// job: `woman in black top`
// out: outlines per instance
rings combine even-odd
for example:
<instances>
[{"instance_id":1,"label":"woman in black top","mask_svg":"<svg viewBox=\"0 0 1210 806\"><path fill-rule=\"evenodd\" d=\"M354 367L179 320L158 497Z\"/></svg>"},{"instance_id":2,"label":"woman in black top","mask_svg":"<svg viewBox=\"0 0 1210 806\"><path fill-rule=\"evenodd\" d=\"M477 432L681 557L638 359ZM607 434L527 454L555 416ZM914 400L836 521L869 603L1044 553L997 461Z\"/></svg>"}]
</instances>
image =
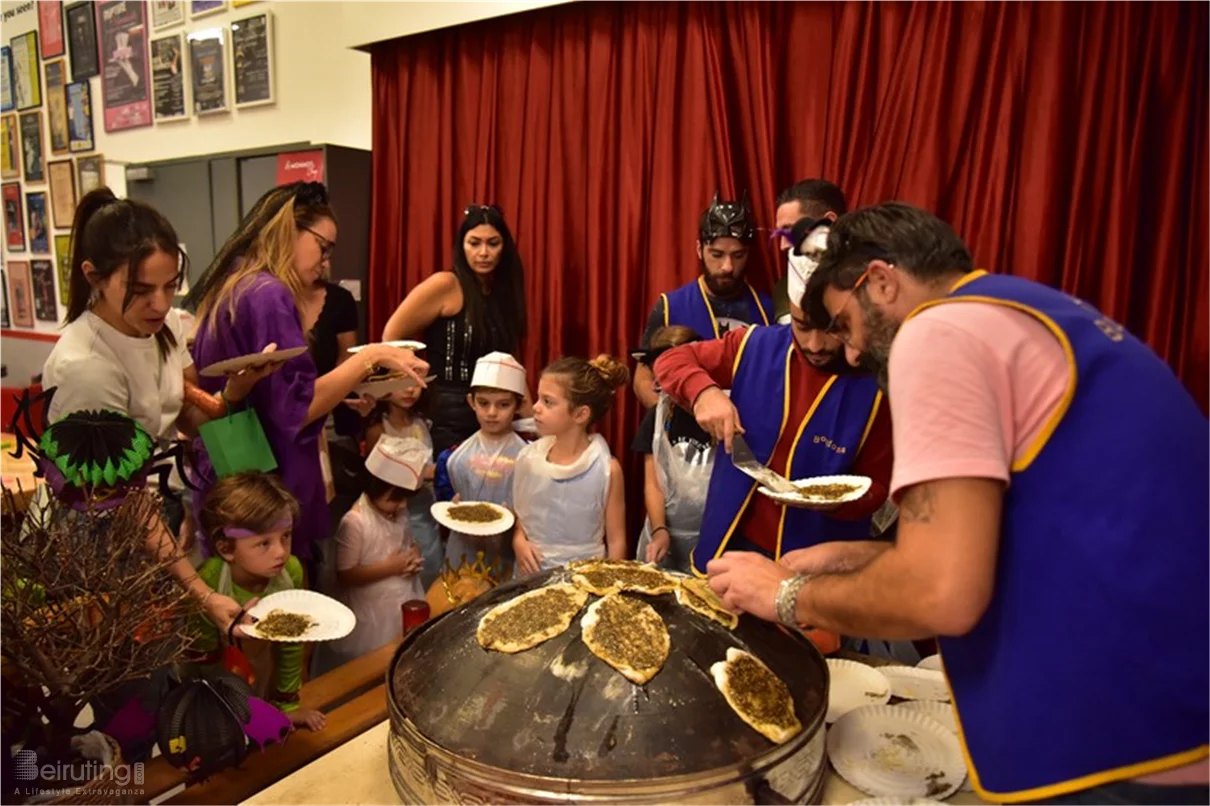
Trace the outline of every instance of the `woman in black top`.
<instances>
[{"instance_id":1,"label":"woman in black top","mask_svg":"<svg viewBox=\"0 0 1210 806\"><path fill-rule=\"evenodd\" d=\"M387 341L409 338L423 340L432 373L436 375L426 395L435 453L465 440L478 430L477 419L466 400L476 360L489 352L502 351L515 355L525 334L527 323L522 264L511 234L499 210L492 206L469 206L455 241L453 269L439 271L413 288L388 321L382 337Z\"/></svg>"}]
</instances>

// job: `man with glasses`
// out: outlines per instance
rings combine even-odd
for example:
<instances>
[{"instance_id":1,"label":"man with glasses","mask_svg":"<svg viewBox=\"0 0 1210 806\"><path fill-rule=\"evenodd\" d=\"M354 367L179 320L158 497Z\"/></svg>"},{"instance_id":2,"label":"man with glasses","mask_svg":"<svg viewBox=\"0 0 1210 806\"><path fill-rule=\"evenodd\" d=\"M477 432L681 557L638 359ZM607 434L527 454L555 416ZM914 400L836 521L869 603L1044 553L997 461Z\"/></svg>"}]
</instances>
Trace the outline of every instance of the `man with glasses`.
<instances>
[{"instance_id":1,"label":"man with glasses","mask_svg":"<svg viewBox=\"0 0 1210 806\"><path fill-rule=\"evenodd\" d=\"M1146 345L1087 303L1030 280L975 271L969 251L950 227L934 215L902 203L886 203L844 216L834 224L821 265L811 279L806 301L889 386L897 430L892 494L901 506L899 533L894 545L859 543L814 546L775 564L755 555L728 555L710 564L711 585L728 605L764 618L855 634L907 639L938 635L974 786L983 799L1000 803L1207 803L1210 700L1204 638L1210 631L1207 595L1210 424L1168 367ZM1147 635L1142 646L1128 637Z\"/></svg>"},{"instance_id":2,"label":"man with glasses","mask_svg":"<svg viewBox=\"0 0 1210 806\"><path fill-rule=\"evenodd\" d=\"M710 207L702 213L699 222L697 252L701 272L697 279L673 291L660 295L650 315L642 340L642 348L647 349L652 334L661 327L673 325L687 326L706 339L716 339L735 329L751 324L768 324L772 321L773 305L769 297L756 291L745 280L750 245L755 232L752 213L745 198L739 202L720 201L716 192ZM635 370L634 391L645 407L652 408L658 401L652 370L641 363Z\"/></svg>"}]
</instances>

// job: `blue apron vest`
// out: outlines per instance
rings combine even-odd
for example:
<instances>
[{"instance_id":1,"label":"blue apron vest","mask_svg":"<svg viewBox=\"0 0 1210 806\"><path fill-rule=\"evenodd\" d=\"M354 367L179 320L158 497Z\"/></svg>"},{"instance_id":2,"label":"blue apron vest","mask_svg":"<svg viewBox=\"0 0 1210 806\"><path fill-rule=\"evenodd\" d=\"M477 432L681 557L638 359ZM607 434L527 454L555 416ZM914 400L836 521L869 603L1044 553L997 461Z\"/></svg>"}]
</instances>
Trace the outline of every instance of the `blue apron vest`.
<instances>
[{"instance_id":1,"label":"blue apron vest","mask_svg":"<svg viewBox=\"0 0 1210 806\"><path fill-rule=\"evenodd\" d=\"M662 296L664 300L664 326L677 325L690 327L704 340L720 338L716 318L708 300L705 282L699 275L698 279ZM749 324L766 325L770 323L770 314L774 309L771 298L758 292L745 282L745 287L749 294Z\"/></svg>"},{"instance_id":2,"label":"blue apron vest","mask_svg":"<svg viewBox=\"0 0 1210 806\"><path fill-rule=\"evenodd\" d=\"M795 350L790 326L749 327L736 359L731 395L745 428L744 438L759 461L767 464L783 434L794 434L787 467L771 468L791 479L850 473L883 398L874 378L866 376L831 376L801 423L787 423L789 376ZM699 541L692 554L693 571L704 575L707 563L725 551L754 495L758 495L756 482L736 468L728 455L721 451L716 458L708 492ZM775 555L829 541L869 539L870 518L849 521L832 518L823 513L787 507L783 509Z\"/></svg>"},{"instance_id":3,"label":"blue apron vest","mask_svg":"<svg viewBox=\"0 0 1210 806\"><path fill-rule=\"evenodd\" d=\"M968 635L939 641L960 724L960 733L973 785L984 799L999 803L1038 800L1180 766L1206 757L1210 717L1205 639L1210 630L1207 603L1210 465L1206 455L1210 425L1170 370L1147 346L1091 306L1061 292L1021 278L972 273L942 299L921 307L972 301L1003 305L1032 315L1057 337L1072 367L1068 389L1051 421L1014 467L1005 497L993 599L981 620Z\"/></svg>"}]
</instances>

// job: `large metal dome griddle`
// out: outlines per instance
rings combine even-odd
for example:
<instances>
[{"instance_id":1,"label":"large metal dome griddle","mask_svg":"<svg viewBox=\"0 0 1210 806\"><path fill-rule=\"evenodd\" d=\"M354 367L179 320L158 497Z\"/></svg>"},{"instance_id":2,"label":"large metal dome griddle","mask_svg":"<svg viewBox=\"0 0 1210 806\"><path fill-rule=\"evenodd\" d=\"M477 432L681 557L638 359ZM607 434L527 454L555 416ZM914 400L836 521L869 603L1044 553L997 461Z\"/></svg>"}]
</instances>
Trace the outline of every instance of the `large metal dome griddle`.
<instances>
[{"instance_id":1,"label":"large metal dome griddle","mask_svg":"<svg viewBox=\"0 0 1210 806\"><path fill-rule=\"evenodd\" d=\"M491 607L550 581L570 580L563 568L536 577L499 586L466 605L420 627L405 639L392 663L388 679L392 710L410 721L426 739L458 756L519 773L555 778L612 781L703 773L737 765L760 766L760 756L784 756L809 741L821 729L827 706L827 668L822 657L806 638L750 616L743 616L734 632L681 606L673 595L643 596L665 620L671 639L671 652L661 671L643 687L633 684L593 654L582 641L578 615L567 632L525 652L511 655L482 649L475 638L479 620ZM708 671L733 646L745 649L764 661L789 686L804 731L779 748L743 722L728 706Z\"/></svg>"}]
</instances>

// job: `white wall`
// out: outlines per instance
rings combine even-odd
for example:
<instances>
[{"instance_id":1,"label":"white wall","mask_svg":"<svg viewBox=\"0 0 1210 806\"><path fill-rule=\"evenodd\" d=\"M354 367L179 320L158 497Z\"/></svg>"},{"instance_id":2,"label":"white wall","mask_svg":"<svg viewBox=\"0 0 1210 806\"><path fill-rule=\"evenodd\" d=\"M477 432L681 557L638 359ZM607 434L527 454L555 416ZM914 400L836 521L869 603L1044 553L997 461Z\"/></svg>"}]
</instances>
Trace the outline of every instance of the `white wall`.
<instances>
[{"instance_id":1,"label":"white wall","mask_svg":"<svg viewBox=\"0 0 1210 806\"><path fill-rule=\"evenodd\" d=\"M351 0L340 3L342 16L342 44L351 48L428 31L564 3L572 0L533 0L518 2L506 0L494 0L487 2L473 2L462 0L431 2L424 0L408 0L404 2L368 2Z\"/></svg>"}]
</instances>

